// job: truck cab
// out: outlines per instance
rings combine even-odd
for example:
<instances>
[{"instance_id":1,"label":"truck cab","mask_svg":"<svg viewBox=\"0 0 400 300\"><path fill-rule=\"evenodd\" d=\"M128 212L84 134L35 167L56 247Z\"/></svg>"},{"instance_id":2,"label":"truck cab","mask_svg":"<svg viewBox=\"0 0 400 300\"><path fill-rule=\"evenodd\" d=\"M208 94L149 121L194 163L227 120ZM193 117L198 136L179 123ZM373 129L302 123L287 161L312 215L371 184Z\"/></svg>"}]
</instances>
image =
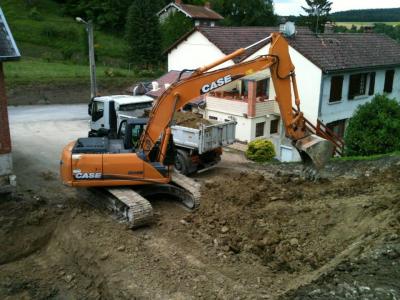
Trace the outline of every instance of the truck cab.
<instances>
[{"instance_id":1,"label":"truck cab","mask_svg":"<svg viewBox=\"0 0 400 300\"><path fill-rule=\"evenodd\" d=\"M145 117L148 112L152 109L154 99L145 95L136 96L122 95L112 95L108 96L96 97L92 99L88 106L88 113L91 117L89 126L90 128L89 137L98 137L107 136L113 138L122 138L124 135L127 122L128 119Z\"/></svg>"}]
</instances>

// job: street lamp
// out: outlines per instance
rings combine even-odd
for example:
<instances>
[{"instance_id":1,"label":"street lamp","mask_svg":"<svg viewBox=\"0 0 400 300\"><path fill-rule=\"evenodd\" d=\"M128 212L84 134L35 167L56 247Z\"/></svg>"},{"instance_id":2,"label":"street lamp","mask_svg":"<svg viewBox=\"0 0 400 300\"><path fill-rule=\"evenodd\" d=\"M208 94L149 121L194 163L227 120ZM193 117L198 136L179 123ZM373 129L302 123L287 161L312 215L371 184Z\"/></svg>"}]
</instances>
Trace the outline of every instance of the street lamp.
<instances>
[{"instance_id":1,"label":"street lamp","mask_svg":"<svg viewBox=\"0 0 400 300\"><path fill-rule=\"evenodd\" d=\"M85 24L88 37L89 59L90 68L91 90L91 99L92 99L97 96L96 72L95 59L94 51L93 30L93 24L92 20L86 21L79 17L74 18L78 23L82 23Z\"/></svg>"}]
</instances>

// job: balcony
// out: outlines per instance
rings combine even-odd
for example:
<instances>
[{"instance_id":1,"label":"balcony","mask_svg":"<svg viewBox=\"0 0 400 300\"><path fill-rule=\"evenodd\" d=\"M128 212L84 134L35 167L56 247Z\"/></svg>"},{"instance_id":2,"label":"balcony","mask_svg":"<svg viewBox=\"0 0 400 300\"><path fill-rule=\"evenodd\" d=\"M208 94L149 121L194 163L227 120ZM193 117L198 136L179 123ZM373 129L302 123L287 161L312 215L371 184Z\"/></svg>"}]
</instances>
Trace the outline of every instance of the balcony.
<instances>
[{"instance_id":1,"label":"balcony","mask_svg":"<svg viewBox=\"0 0 400 300\"><path fill-rule=\"evenodd\" d=\"M249 106L253 103L252 102L247 95L242 95L238 92L228 91L214 91L216 92L211 92L206 96L207 106L209 110L217 111L241 116L243 115L247 115L250 117L258 117L273 114L279 115L280 113L278 104L275 100L269 99L266 97L255 97L254 106L254 114L252 114Z\"/></svg>"}]
</instances>

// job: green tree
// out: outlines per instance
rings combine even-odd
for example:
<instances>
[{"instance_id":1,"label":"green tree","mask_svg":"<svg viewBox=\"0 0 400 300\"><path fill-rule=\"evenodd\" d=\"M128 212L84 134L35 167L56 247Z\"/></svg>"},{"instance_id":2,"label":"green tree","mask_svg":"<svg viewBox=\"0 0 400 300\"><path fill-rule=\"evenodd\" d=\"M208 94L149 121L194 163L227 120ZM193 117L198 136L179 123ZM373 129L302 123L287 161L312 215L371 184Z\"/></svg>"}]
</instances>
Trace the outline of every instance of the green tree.
<instances>
[{"instance_id":1,"label":"green tree","mask_svg":"<svg viewBox=\"0 0 400 300\"><path fill-rule=\"evenodd\" d=\"M305 25L309 26L311 30L318 32L323 32L324 28L324 24L330 20L329 15L331 8L332 2L327 0L306 0L307 7L301 7L309 16L301 16L301 25Z\"/></svg>"},{"instance_id":2,"label":"green tree","mask_svg":"<svg viewBox=\"0 0 400 300\"><path fill-rule=\"evenodd\" d=\"M272 0L213 0L210 1L212 8L220 14L225 18L222 24L229 26L272 26L277 24L277 18L273 10Z\"/></svg>"},{"instance_id":3,"label":"green tree","mask_svg":"<svg viewBox=\"0 0 400 300\"><path fill-rule=\"evenodd\" d=\"M180 12L175 12L167 17L167 19L161 24L162 40L162 49L164 50L174 43L176 41L183 35L189 31L193 28L193 21Z\"/></svg>"},{"instance_id":4,"label":"green tree","mask_svg":"<svg viewBox=\"0 0 400 300\"><path fill-rule=\"evenodd\" d=\"M125 36L129 47L128 54L129 61L139 68L144 68L148 69L157 65L161 57L161 34L159 20L156 14L158 6L156 1L148 0L134 0L129 8L126 25Z\"/></svg>"},{"instance_id":5,"label":"green tree","mask_svg":"<svg viewBox=\"0 0 400 300\"><path fill-rule=\"evenodd\" d=\"M394 99L390 99L385 95L376 95L371 102L359 106L354 116L350 119L348 127L345 133L345 153L350 156L355 155L361 155L366 156L376 154L381 154L388 153L400 150L400 104Z\"/></svg>"}]
</instances>

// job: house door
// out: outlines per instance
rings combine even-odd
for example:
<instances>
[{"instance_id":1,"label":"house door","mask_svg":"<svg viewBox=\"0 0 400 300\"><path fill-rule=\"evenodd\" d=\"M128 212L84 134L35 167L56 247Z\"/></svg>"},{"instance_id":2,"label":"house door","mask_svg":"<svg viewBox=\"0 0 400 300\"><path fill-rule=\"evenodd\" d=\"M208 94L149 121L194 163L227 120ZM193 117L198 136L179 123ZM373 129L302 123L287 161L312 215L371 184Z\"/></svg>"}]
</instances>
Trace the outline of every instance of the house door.
<instances>
[{"instance_id":1,"label":"house door","mask_svg":"<svg viewBox=\"0 0 400 300\"><path fill-rule=\"evenodd\" d=\"M344 137L345 127L346 119L342 119L344 120L340 120L329 123L326 126L337 135L342 138Z\"/></svg>"},{"instance_id":2,"label":"house door","mask_svg":"<svg viewBox=\"0 0 400 300\"><path fill-rule=\"evenodd\" d=\"M290 147L285 146L281 146L280 149L280 158L281 162L288 162L293 161L293 149Z\"/></svg>"}]
</instances>

